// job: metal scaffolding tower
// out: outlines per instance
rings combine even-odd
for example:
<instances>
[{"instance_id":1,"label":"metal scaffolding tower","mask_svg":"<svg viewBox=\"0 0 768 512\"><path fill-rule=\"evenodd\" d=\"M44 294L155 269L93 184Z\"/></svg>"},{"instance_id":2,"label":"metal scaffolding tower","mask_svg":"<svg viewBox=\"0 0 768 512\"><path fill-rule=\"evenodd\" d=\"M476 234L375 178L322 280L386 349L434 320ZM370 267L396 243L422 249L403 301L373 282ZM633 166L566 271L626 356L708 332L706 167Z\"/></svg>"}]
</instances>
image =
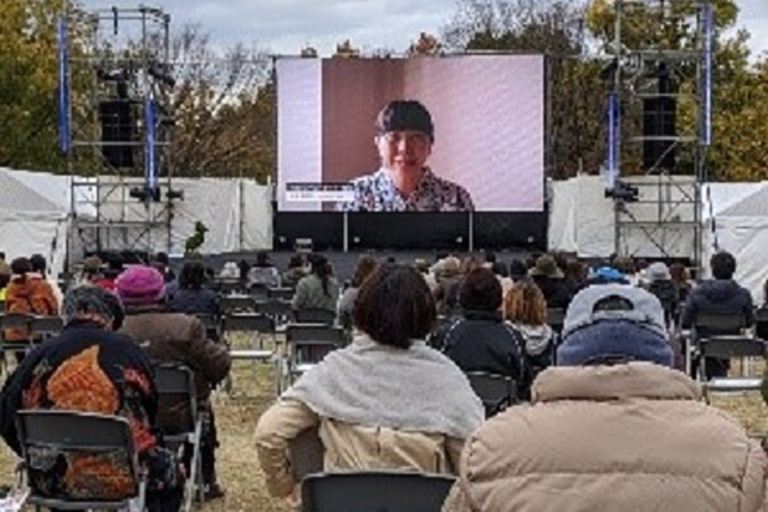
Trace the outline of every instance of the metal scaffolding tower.
<instances>
[{"instance_id":1,"label":"metal scaffolding tower","mask_svg":"<svg viewBox=\"0 0 768 512\"><path fill-rule=\"evenodd\" d=\"M614 94L618 99L618 126L615 150L619 193L613 195L615 208L615 249L617 254L646 257L687 258L694 268L700 269L702 250L702 185L706 179L706 156L711 137L711 67L712 15L709 0L685 0L691 11L682 13L680 0L615 0L615 28L613 48ZM641 16L645 20L685 21L695 26L695 35L667 48L659 41L664 38L649 35L645 44L639 44L625 36ZM650 31L660 31L660 24L651 23Z\"/></svg>"},{"instance_id":2,"label":"metal scaffolding tower","mask_svg":"<svg viewBox=\"0 0 768 512\"><path fill-rule=\"evenodd\" d=\"M113 8L68 14L66 21L71 31L79 35L81 45L76 53L70 52L69 80L79 80L80 90L86 89L87 94L72 96L70 108L71 138L67 154L71 185L71 209L73 225L69 239L69 254L80 254L104 251L145 251L170 250L174 202L182 197L171 188L173 162L171 147L174 121L169 99L174 85L169 57L169 32L170 16L161 9L140 6L134 9Z\"/></svg>"}]
</instances>

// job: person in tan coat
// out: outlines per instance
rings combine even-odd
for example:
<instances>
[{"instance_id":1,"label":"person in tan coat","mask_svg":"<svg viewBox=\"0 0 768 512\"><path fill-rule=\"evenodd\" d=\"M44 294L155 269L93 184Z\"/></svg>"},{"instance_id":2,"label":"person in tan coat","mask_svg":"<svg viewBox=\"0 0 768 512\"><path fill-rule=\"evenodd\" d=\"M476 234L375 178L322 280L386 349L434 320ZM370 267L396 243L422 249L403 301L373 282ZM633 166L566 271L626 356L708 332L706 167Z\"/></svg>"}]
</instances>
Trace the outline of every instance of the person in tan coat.
<instances>
[{"instance_id":1,"label":"person in tan coat","mask_svg":"<svg viewBox=\"0 0 768 512\"><path fill-rule=\"evenodd\" d=\"M355 302L354 323L361 333L350 346L330 353L323 361L303 375L259 420L255 434L256 447L269 492L276 497L285 497L292 506L298 505L299 488L296 475L288 456L290 443L310 429L318 429L324 455L325 471L352 469L403 469L456 475L463 442L483 420L484 412L480 400L473 392L466 377L450 359L428 347L423 340L433 327L436 317L435 302L426 284L416 270L403 266L389 265L380 268L365 281Z\"/></svg>"},{"instance_id":2,"label":"person in tan coat","mask_svg":"<svg viewBox=\"0 0 768 512\"><path fill-rule=\"evenodd\" d=\"M664 320L662 304L647 291L620 285L594 285L576 295L566 314L563 343L558 350L558 366L543 371L533 383L531 406L514 407L486 422L469 439L462 456L460 477L443 506L443 512L539 512L624 511L641 512L754 512L765 510L767 464L765 454L736 421L724 413L701 402L701 386L682 373L671 369L673 354L664 337Z\"/></svg>"},{"instance_id":3,"label":"person in tan coat","mask_svg":"<svg viewBox=\"0 0 768 512\"><path fill-rule=\"evenodd\" d=\"M126 317L120 333L134 337L154 362L183 364L194 372L198 407L203 419L201 451L202 472L208 498L220 497L223 492L216 482L214 449L218 445L214 416L210 401L211 390L226 377L232 365L227 347L208 339L205 328L201 321L193 316L170 312L165 305L165 284L163 275L153 267L131 267L120 275L115 282L117 293L125 305Z\"/></svg>"}]
</instances>

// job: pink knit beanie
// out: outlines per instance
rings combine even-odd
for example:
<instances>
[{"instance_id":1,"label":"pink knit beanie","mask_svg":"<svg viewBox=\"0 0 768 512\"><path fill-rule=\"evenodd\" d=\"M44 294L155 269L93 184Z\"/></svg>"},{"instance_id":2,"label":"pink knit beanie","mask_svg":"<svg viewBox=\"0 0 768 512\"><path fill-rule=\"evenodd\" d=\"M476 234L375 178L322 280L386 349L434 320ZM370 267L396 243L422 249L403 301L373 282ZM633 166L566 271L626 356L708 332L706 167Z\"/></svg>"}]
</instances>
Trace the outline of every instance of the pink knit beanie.
<instances>
[{"instance_id":1,"label":"pink knit beanie","mask_svg":"<svg viewBox=\"0 0 768 512\"><path fill-rule=\"evenodd\" d=\"M154 268L142 266L130 267L121 274L115 281L117 293L125 305L147 305L161 302L165 294L165 283L162 274Z\"/></svg>"}]
</instances>

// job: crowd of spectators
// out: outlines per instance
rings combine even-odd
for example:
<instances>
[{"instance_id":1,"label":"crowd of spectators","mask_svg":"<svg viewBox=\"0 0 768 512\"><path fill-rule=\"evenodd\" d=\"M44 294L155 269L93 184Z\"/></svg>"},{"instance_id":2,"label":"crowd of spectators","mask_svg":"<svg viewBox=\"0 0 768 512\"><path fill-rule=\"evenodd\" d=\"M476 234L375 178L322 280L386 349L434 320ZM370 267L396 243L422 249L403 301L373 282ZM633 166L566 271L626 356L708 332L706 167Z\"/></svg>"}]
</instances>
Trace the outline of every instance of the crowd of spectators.
<instances>
[{"instance_id":1,"label":"crowd of spectators","mask_svg":"<svg viewBox=\"0 0 768 512\"><path fill-rule=\"evenodd\" d=\"M0 401L0 435L19 454L14 415L22 408L59 408L130 417L137 450L150 475L151 510L175 510L179 507L185 460L162 448L162 435L153 429L158 406L152 364L180 363L194 372L197 400L204 426L201 451L203 480L209 499L224 494L216 478L215 450L219 442L210 394L231 370L230 348L204 327L201 316L222 317L223 283L237 282L242 290L292 290L292 310L326 310L350 335L351 343L330 353L295 381L257 421L255 442L269 492L299 507L300 483L291 471L290 444L310 428L318 431L325 470L405 469L459 477L443 508L446 512L478 510L611 510L623 506L633 510L759 510L765 500L768 463L763 453L733 421L703 403L700 386L681 370L681 338L701 313L742 315L745 328L756 321L751 294L733 280L737 261L724 251L710 259L712 278L694 282L679 262L645 262L615 257L590 264L565 254L539 254L503 262L493 253L463 257L440 253L432 264L423 258L406 265L362 254L346 286L326 256L295 254L282 272L264 252L253 261L228 261L215 271L198 258L183 262L177 274L164 253L145 266L87 258L67 285L63 301L56 280L47 277L44 257L16 258L9 265L0 252L0 296L5 312L64 317L64 330L45 342L24 328L6 328L2 341L37 346L19 354L16 370L7 378ZM504 377L515 383L514 405L502 412L485 408L466 377L476 371ZM76 494L86 488L86 478L108 479L126 469L105 465L106 473L75 478L64 464L39 473L41 480ZM705 359L707 377L727 375L728 360ZM696 335L722 334L718 329Z\"/></svg>"}]
</instances>

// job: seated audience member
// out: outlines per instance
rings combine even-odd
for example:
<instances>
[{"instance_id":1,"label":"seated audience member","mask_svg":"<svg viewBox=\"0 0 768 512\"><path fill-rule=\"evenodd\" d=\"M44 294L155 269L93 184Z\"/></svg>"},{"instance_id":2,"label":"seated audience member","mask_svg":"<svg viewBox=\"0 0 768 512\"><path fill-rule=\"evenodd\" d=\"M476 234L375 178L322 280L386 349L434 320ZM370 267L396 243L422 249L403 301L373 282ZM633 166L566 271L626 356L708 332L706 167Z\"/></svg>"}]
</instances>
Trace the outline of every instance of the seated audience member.
<instances>
[{"instance_id":1,"label":"seated audience member","mask_svg":"<svg viewBox=\"0 0 768 512\"><path fill-rule=\"evenodd\" d=\"M728 252L722 251L713 255L710 260L710 265L713 279L705 280L690 292L682 313L681 320L681 328L691 328L698 313L743 315L745 328L754 324L753 302L750 292L736 283L733 278L736 268L735 258ZM729 364L728 360L712 358L705 359L707 377L721 377L727 375ZM713 328L698 328L696 334L698 338L719 334L733 334L731 331Z\"/></svg>"},{"instance_id":2,"label":"seated audience member","mask_svg":"<svg viewBox=\"0 0 768 512\"><path fill-rule=\"evenodd\" d=\"M103 272L104 265L101 259L97 256L92 256L87 258L83 261L82 268L73 285L75 287L92 285L110 291L114 291L114 280L106 278Z\"/></svg>"},{"instance_id":3,"label":"seated audience member","mask_svg":"<svg viewBox=\"0 0 768 512\"><path fill-rule=\"evenodd\" d=\"M506 294L513 285L514 281L509 275L508 267L504 263L500 262L494 262L490 268L499 281L501 285L502 289L502 296L506 296Z\"/></svg>"},{"instance_id":4,"label":"seated audience member","mask_svg":"<svg viewBox=\"0 0 768 512\"><path fill-rule=\"evenodd\" d=\"M680 263L675 263L669 266L671 279L677 288L679 296L681 302L686 302L691 290L692 290L694 285L690 279L686 267Z\"/></svg>"},{"instance_id":5,"label":"seated audience member","mask_svg":"<svg viewBox=\"0 0 768 512\"><path fill-rule=\"evenodd\" d=\"M295 254L290 258L287 269L282 275L282 286L291 288L295 288L301 279L306 276L305 260L301 254Z\"/></svg>"},{"instance_id":6,"label":"seated audience member","mask_svg":"<svg viewBox=\"0 0 768 512\"><path fill-rule=\"evenodd\" d=\"M171 269L169 256L164 252L158 252L152 262L152 266L158 269L163 276L166 284L171 283L176 280L175 272Z\"/></svg>"},{"instance_id":7,"label":"seated audience member","mask_svg":"<svg viewBox=\"0 0 768 512\"><path fill-rule=\"evenodd\" d=\"M223 266L219 274L219 278L223 280L230 280L234 281L241 280L241 274L240 267L237 262L233 261L227 261Z\"/></svg>"},{"instance_id":8,"label":"seated audience member","mask_svg":"<svg viewBox=\"0 0 768 512\"><path fill-rule=\"evenodd\" d=\"M352 316L356 299L359 293L360 288L367 278L374 273L378 266L377 260L373 256L367 255L363 255L358 260L355 268L352 285L344 291L339 300L338 307L338 324L344 327L351 327L352 323Z\"/></svg>"},{"instance_id":9,"label":"seated audience member","mask_svg":"<svg viewBox=\"0 0 768 512\"><path fill-rule=\"evenodd\" d=\"M571 298L571 294L566 283L562 272L557 265L556 261L551 255L545 254L537 259L534 268L530 270L529 274L544 295L548 307L553 308L567 308Z\"/></svg>"},{"instance_id":10,"label":"seated audience member","mask_svg":"<svg viewBox=\"0 0 768 512\"><path fill-rule=\"evenodd\" d=\"M309 257L311 268L310 273L298 282L292 302L293 311L308 309L321 309L336 312L339 293L339 284L332 274L332 269L328 261L323 255L313 254Z\"/></svg>"},{"instance_id":11,"label":"seated audience member","mask_svg":"<svg viewBox=\"0 0 768 512\"><path fill-rule=\"evenodd\" d=\"M515 282L528 277L529 268L523 260L515 258L510 261L509 266L509 277Z\"/></svg>"},{"instance_id":12,"label":"seated audience member","mask_svg":"<svg viewBox=\"0 0 768 512\"><path fill-rule=\"evenodd\" d=\"M593 270L584 284L585 287L596 285L613 284L628 285L630 284L621 271L611 266L602 266Z\"/></svg>"},{"instance_id":13,"label":"seated audience member","mask_svg":"<svg viewBox=\"0 0 768 512\"><path fill-rule=\"evenodd\" d=\"M58 283L57 280L49 276L47 272L47 263L44 256L40 254L35 254L30 257L30 261L32 268L32 272L40 276L40 278L46 282L49 286L53 295L56 300L57 310L60 309L63 299L63 295Z\"/></svg>"},{"instance_id":14,"label":"seated audience member","mask_svg":"<svg viewBox=\"0 0 768 512\"><path fill-rule=\"evenodd\" d=\"M0 433L14 452L22 455L16 430L17 411L24 409L56 409L124 416L131 421L134 445L141 465L149 470L148 510L162 512L179 509L183 487L175 456L163 448L152 429L158 405L149 359L132 338L113 332L123 322L123 311L119 300L114 294L93 286L81 286L68 291L63 304L64 330L56 337L44 343L28 355L5 384L0 405ZM127 476L130 469L111 459L108 453L81 461L72 456L66 461L61 454L41 452L38 457L33 457L34 487L52 497L66 496L76 499L108 498L131 494Z\"/></svg>"},{"instance_id":15,"label":"seated audience member","mask_svg":"<svg viewBox=\"0 0 768 512\"><path fill-rule=\"evenodd\" d=\"M632 286L640 286L640 277L637 273L637 267L635 262L632 257L624 256L620 256L613 259L610 266L621 272L625 280Z\"/></svg>"},{"instance_id":16,"label":"seated audience member","mask_svg":"<svg viewBox=\"0 0 768 512\"><path fill-rule=\"evenodd\" d=\"M646 289L658 298L661 303L665 313L665 318L668 327L672 327L676 321L680 302L678 289L672 281L667 265L662 262L656 262L647 267L645 274L647 280Z\"/></svg>"},{"instance_id":17,"label":"seated audience member","mask_svg":"<svg viewBox=\"0 0 768 512\"><path fill-rule=\"evenodd\" d=\"M505 297L504 306L504 315L506 319L522 337L525 355L530 369L531 379L544 369L551 365L553 359L554 341L554 332L547 324L547 304L541 291L532 280L523 280L514 284Z\"/></svg>"},{"instance_id":18,"label":"seated audience member","mask_svg":"<svg viewBox=\"0 0 768 512\"><path fill-rule=\"evenodd\" d=\"M244 282L248 280L248 274L251 268L251 266L245 259L241 259L238 263L239 275L239 279Z\"/></svg>"},{"instance_id":19,"label":"seated audience member","mask_svg":"<svg viewBox=\"0 0 768 512\"><path fill-rule=\"evenodd\" d=\"M464 440L483 420L483 408L464 375L447 357L428 347L423 340L433 327L436 317L434 300L422 278L412 267L384 265L377 270L362 286L354 310L354 323L360 333L348 347L331 352L323 361L303 375L259 420L255 434L255 441L261 466L265 474L268 491L274 496L287 498L295 507L300 490L292 474L287 452L290 442L307 429L318 428L324 451L324 470L408 469L432 473L456 474Z\"/></svg>"},{"instance_id":20,"label":"seated audience member","mask_svg":"<svg viewBox=\"0 0 768 512\"><path fill-rule=\"evenodd\" d=\"M165 284L163 276L155 268L138 266L127 269L116 281L118 295L125 305L126 317L121 332L134 338L147 352L153 361L164 363L180 363L190 368L195 374L198 410L204 416L201 455L203 479L208 497L216 497L222 493L216 481L214 450L217 445L215 422L210 402L210 391L229 373L231 361L227 347L207 339L205 328L199 319L185 314L170 312L166 307L164 294Z\"/></svg>"},{"instance_id":21,"label":"seated audience member","mask_svg":"<svg viewBox=\"0 0 768 512\"><path fill-rule=\"evenodd\" d=\"M573 296L581 290L587 278L587 268L585 264L576 259L571 259L566 263L566 267L564 271L564 277L565 285L571 295Z\"/></svg>"},{"instance_id":22,"label":"seated audience member","mask_svg":"<svg viewBox=\"0 0 768 512\"><path fill-rule=\"evenodd\" d=\"M459 294L459 301L462 313L452 322L441 328L430 341L431 345L439 349L459 366L464 372L480 371L512 377L517 383L520 389L526 388L528 374L524 358L523 340L518 332L504 321L500 310L502 303L502 288L495 275L489 269L479 268L472 271L463 281Z\"/></svg>"},{"instance_id":23,"label":"seated audience member","mask_svg":"<svg viewBox=\"0 0 768 512\"><path fill-rule=\"evenodd\" d=\"M533 407L513 407L484 423L468 440L462 458L461 475L443 506L443 512L495 511L536 512L544 510L557 511L707 512L764 510L768 466L764 452L730 416L702 402L702 388L686 375L670 368L673 356L667 342L662 307L658 300L645 290L612 284L587 288L575 296L566 316L563 343L558 349L557 365L542 372L532 384Z\"/></svg>"},{"instance_id":24,"label":"seated audience member","mask_svg":"<svg viewBox=\"0 0 768 512\"><path fill-rule=\"evenodd\" d=\"M24 257L14 259L11 264L12 275L6 291L5 309L6 313L18 313L36 315L50 316L58 314L58 306L50 285L38 274L32 272L32 266L30 260ZM30 341L30 331L24 327L10 327L5 330L4 338L7 343L26 343ZM16 359L20 361L23 357L23 352L16 352Z\"/></svg>"},{"instance_id":25,"label":"seated audience member","mask_svg":"<svg viewBox=\"0 0 768 512\"><path fill-rule=\"evenodd\" d=\"M267 252L261 251L257 253L257 261L249 270L247 276L249 286L262 285L272 288L280 287L280 274L278 270L270 260Z\"/></svg>"},{"instance_id":26,"label":"seated audience member","mask_svg":"<svg viewBox=\"0 0 768 512\"><path fill-rule=\"evenodd\" d=\"M220 300L218 294L214 291L205 287L206 279L206 273L204 265L199 261L190 261L185 263L179 276L179 289L170 300L169 304L172 311L192 315L202 314L217 317L220 312Z\"/></svg>"},{"instance_id":27,"label":"seated audience member","mask_svg":"<svg viewBox=\"0 0 768 512\"><path fill-rule=\"evenodd\" d=\"M426 259L418 258L414 260L414 267L421 275L424 279L433 295L437 292L438 285L434 274L432 274L431 269L429 262Z\"/></svg>"},{"instance_id":28,"label":"seated audience member","mask_svg":"<svg viewBox=\"0 0 768 512\"><path fill-rule=\"evenodd\" d=\"M437 283L437 289L435 296L437 303L437 311L439 316L451 316L457 314L458 298L459 291L463 277L461 269L461 261L457 258L453 256L448 256L437 263L435 267L435 275Z\"/></svg>"},{"instance_id":29,"label":"seated audience member","mask_svg":"<svg viewBox=\"0 0 768 512\"><path fill-rule=\"evenodd\" d=\"M12 272L10 267L3 259L0 263L0 303L5 304L7 289L7 287L10 281Z\"/></svg>"}]
</instances>

